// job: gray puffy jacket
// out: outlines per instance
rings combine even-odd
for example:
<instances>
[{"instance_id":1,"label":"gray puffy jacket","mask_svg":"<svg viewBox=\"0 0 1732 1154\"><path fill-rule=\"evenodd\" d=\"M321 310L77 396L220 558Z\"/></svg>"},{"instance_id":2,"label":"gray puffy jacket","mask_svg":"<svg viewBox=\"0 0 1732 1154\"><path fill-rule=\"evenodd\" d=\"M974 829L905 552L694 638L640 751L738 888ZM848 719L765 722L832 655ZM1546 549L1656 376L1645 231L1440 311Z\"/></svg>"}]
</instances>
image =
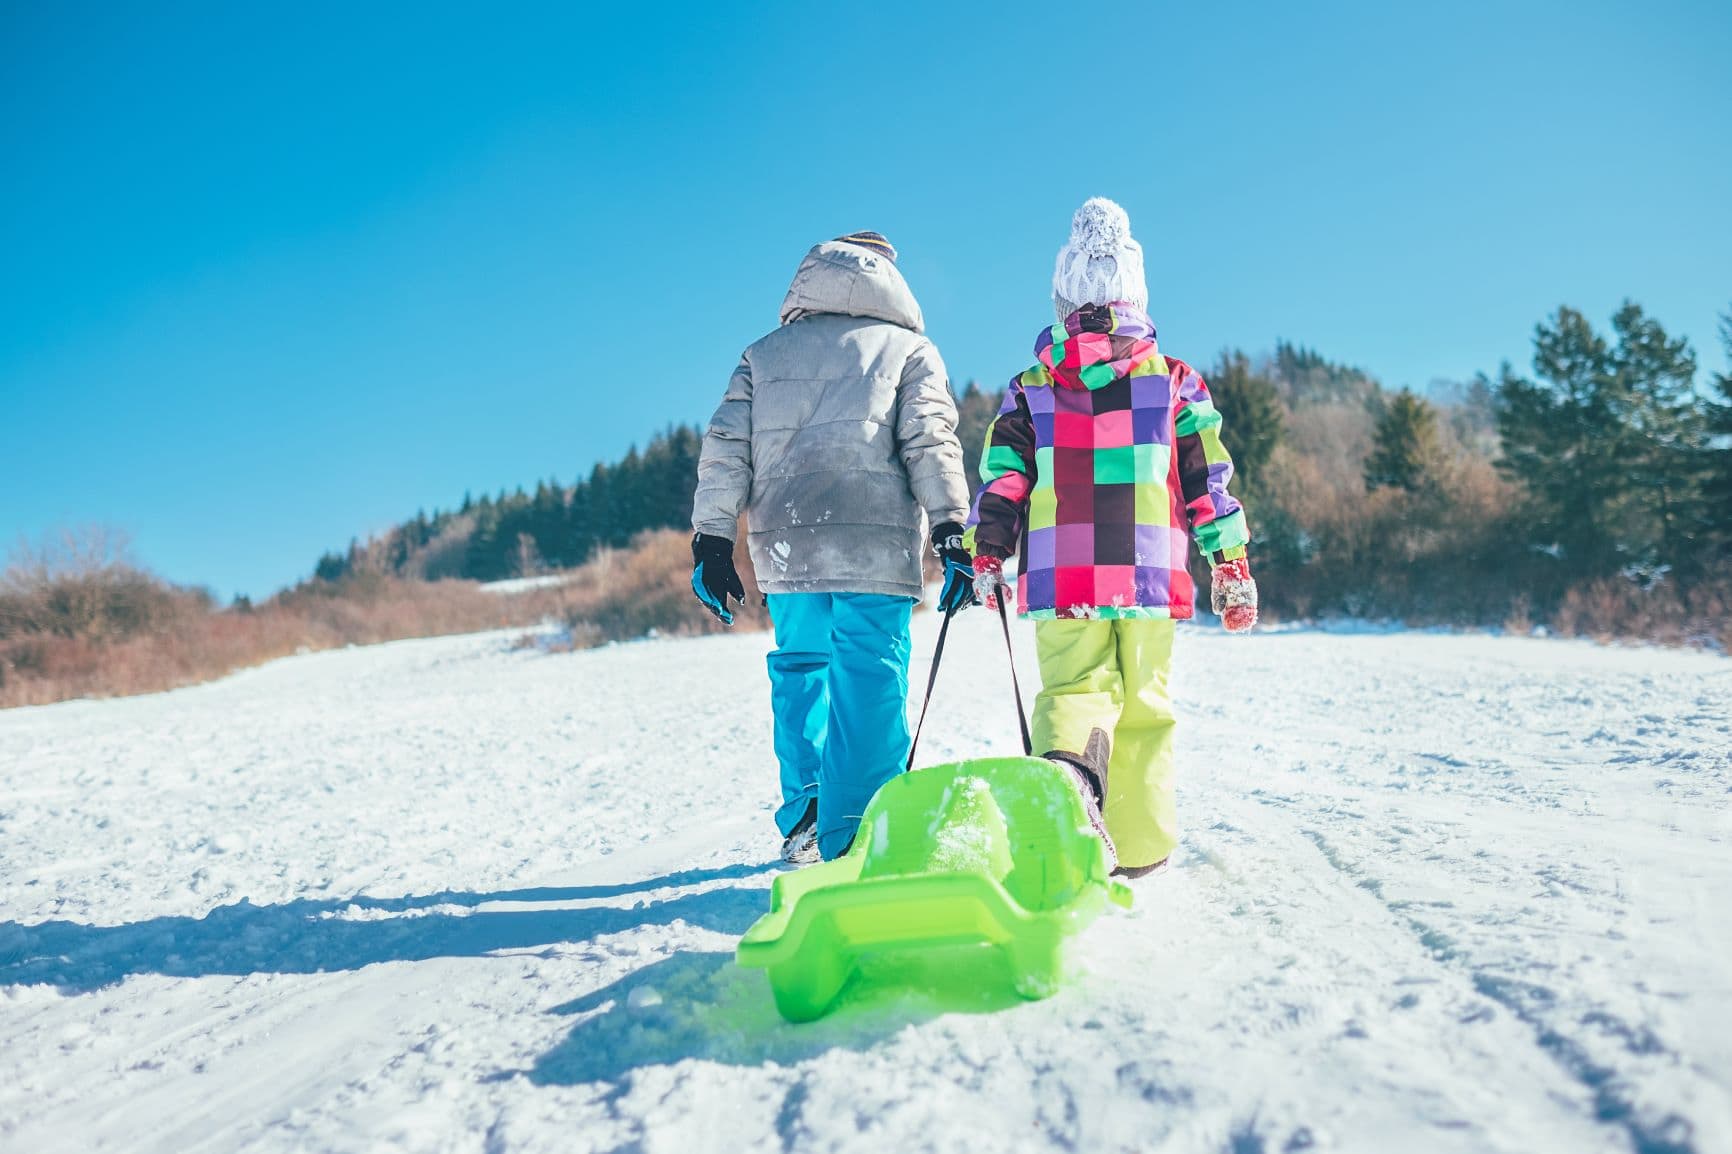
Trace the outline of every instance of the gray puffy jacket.
<instances>
[{"instance_id":1,"label":"gray puffy jacket","mask_svg":"<svg viewBox=\"0 0 1732 1154\"><path fill-rule=\"evenodd\" d=\"M816 245L801 263L781 309L781 327L747 348L707 429L699 466L693 517L695 531L733 539L741 510L747 512L750 552L759 587L766 593L853 592L922 596L921 558L927 542L922 513L933 523L964 520L969 505L956 429L957 414L939 353L924 335L921 309L892 261L865 248L840 241Z\"/></svg>"}]
</instances>

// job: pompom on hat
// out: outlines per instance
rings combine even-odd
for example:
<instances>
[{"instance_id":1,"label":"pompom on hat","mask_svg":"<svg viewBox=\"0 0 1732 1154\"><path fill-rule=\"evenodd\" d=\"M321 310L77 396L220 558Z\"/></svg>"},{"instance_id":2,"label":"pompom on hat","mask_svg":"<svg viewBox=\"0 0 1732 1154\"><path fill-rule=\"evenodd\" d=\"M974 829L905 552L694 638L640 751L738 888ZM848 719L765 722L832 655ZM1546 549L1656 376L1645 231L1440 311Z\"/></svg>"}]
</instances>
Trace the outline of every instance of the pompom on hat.
<instances>
[{"instance_id":1,"label":"pompom on hat","mask_svg":"<svg viewBox=\"0 0 1732 1154\"><path fill-rule=\"evenodd\" d=\"M1148 298L1141 245L1132 237L1128 215L1120 205L1104 197L1089 198L1073 215L1070 239L1058 252L1053 281L1053 296L1056 315L1061 321L1083 305L1124 301L1146 311Z\"/></svg>"}]
</instances>

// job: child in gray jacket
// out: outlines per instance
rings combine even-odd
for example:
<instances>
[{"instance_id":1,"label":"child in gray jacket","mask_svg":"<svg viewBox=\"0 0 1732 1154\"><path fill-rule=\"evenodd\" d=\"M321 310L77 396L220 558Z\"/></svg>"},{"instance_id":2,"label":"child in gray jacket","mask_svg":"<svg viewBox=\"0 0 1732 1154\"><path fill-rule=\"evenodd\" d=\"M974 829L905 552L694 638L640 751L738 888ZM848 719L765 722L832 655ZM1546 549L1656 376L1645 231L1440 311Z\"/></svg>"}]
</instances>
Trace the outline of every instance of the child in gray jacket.
<instances>
[{"instance_id":1,"label":"child in gray jacket","mask_svg":"<svg viewBox=\"0 0 1732 1154\"><path fill-rule=\"evenodd\" d=\"M720 619L731 622L728 598L744 599L732 558L738 517L746 513L751 561L774 625L776 648L769 657L775 752L780 763L782 803L776 814L787 860L839 857L851 843L864 808L879 786L902 768L910 743L906 712L910 612L922 593L923 522L947 569L942 608L973 604L971 559L960 543L969 499L956 432L957 414L939 352L924 334L921 310L896 266L896 250L881 234L863 231L819 244L805 256L782 305L779 327L746 349L705 435L694 502L694 592Z\"/></svg>"}]
</instances>

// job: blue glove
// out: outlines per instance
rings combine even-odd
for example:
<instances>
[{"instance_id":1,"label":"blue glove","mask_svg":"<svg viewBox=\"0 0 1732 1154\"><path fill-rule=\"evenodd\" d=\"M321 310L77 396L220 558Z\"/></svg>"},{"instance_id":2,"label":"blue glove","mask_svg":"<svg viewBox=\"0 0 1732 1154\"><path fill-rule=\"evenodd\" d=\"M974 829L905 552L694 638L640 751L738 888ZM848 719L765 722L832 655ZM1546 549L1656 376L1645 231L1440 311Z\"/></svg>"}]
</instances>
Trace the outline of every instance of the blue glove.
<instances>
[{"instance_id":1,"label":"blue glove","mask_svg":"<svg viewBox=\"0 0 1732 1154\"><path fill-rule=\"evenodd\" d=\"M979 603L974 590L975 577L972 557L963 544L964 526L955 522L945 522L934 527L931 536L934 553L942 559L944 572L944 584L939 597L939 609L948 615Z\"/></svg>"},{"instance_id":2,"label":"blue glove","mask_svg":"<svg viewBox=\"0 0 1732 1154\"><path fill-rule=\"evenodd\" d=\"M735 618L727 603L730 595L743 605L745 601L745 592L733 562L734 543L726 538L699 533L694 536L692 547L694 564L690 585L700 601L724 624L731 625Z\"/></svg>"}]
</instances>

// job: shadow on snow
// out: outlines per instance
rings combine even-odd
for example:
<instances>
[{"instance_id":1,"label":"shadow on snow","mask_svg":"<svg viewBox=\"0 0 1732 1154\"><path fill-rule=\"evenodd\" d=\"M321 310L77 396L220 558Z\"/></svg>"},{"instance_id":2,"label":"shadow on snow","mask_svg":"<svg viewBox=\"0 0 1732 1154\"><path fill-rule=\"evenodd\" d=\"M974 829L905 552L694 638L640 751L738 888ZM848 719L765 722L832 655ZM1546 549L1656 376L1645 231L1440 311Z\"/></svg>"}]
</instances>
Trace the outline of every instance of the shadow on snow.
<instances>
[{"instance_id":1,"label":"shadow on snow","mask_svg":"<svg viewBox=\"0 0 1732 1154\"><path fill-rule=\"evenodd\" d=\"M479 910L489 903L563 903L599 900L762 875L776 867L767 863L684 871L625 885L542 887L484 893L445 892L413 897L294 901L278 905L256 905L245 899L198 917L164 917L111 927L56 920L36 924L0 923L0 944L14 943L0 958L0 984L50 984L70 994L86 993L142 973L179 977L348 971L379 963L482 956L503 950L522 950L583 941L644 926L681 922L722 933L740 935L763 910L768 897L764 889L720 886L658 900L641 900L626 908L618 905L518 910Z\"/></svg>"},{"instance_id":2,"label":"shadow on snow","mask_svg":"<svg viewBox=\"0 0 1732 1154\"><path fill-rule=\"evenodd\" d=\"M139 974L186 978L351 971L374 964L566 947L646 926L681 923L739 936L766 909L768 892L760 886L719 884L757 877L779 867L773 862L684 871L621 885L541 887L483 893L445 892L407 897L303 900L261 907L246 900L214 909L202 917L164 917L110 927L56 920L36 924L0 923L0 984L49 984L70 995L89 993ZM991 980L982 967L994 964L994 951L906 982L883 971L843 992L837 1012L815 1023L793 1027L779 1018L764 974L735 967L731 952L687 951L663 958L547 1012L575 1019L571 1033L527 1069L500 1071L490 1081L523 1077L540 1086L619 1081L638 1068L693 1059L748 1065L794 1062L839 1047L860 1049L911 1024L949 1012L990 1012L1021 1004L1006 980ZM606 900L696 886L707 888L631 904L498 910L478 908L496 903L541 904Z\"/></svg>"}]
</instances>

